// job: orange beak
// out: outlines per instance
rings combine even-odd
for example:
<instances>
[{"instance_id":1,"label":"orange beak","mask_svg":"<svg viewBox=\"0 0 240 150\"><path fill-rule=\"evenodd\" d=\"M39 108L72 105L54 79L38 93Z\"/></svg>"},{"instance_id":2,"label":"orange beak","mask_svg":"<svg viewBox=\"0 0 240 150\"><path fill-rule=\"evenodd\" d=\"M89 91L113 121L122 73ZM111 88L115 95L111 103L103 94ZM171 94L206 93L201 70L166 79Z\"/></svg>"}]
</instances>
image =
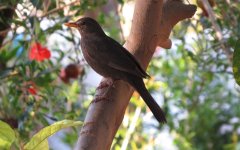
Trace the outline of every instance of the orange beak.
<instances>
[{"instance_id":1,"label":"orange beak","mask_svg":"<svg viewBox=\"0 0 240 150\"><path fill-rule=\"evenodd\" d=\"M65 26L77 28L78 26L76 22L70 22L68 23L63 24L65 25Z\"/></svg>"}]
</instances>

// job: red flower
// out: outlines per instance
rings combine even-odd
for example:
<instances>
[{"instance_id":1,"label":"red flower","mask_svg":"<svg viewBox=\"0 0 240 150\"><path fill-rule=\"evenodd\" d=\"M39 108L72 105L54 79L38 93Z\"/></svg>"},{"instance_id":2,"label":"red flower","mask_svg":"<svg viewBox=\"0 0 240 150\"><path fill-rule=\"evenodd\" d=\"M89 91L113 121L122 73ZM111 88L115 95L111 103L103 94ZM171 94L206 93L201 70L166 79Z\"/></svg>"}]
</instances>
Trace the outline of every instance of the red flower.
<instances>
[{"instance_id":1,"label":"red flower","mask_svg":"<svg viewBox=\"0 0 240 150\"><path fill-rule=\"evenodd\" d=\"M32 95L37 95L37 88L35 83L31 81L30 81L26 83L26 88L28 93Z\"/></svg>"},{"instance_id":2,"label":"red flower","mask_svg":"<svg viewBox=\"0 0 240 150\"><path fill-rule=\"evenodd\" d=\"M41 47L43 46L39 43L37 42L35 43L31 46L29 54L29 58L30 60L43 61L45 59L49 59L51 57L51 53L50 52L46 47Z\"/></svg>"},{"instance_id":3,"label":"red flower","mask_svg":"<svg viewBox=\"0 0 240 150\"><path fill-rule=\"evenodd\" d=\"M30 87L27 89L30 94L35 95L37 94L37 90L33 87Z\"/></svg>"}]
</instances>

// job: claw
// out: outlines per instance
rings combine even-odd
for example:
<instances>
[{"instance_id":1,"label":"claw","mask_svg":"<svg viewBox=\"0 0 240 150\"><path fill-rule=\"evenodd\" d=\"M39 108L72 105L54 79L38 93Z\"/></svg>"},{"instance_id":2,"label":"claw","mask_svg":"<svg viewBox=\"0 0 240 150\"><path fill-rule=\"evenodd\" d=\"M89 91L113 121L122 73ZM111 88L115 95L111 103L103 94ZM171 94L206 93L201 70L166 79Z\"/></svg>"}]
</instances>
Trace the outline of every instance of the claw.
<instances>
[{"instance_id":1,"label":"claw","mask_svg":"<svg viewBox=\"0 0 240 150\"><path fill-rule=\"evenodd\" d=\"M96 103L102 101L109 101L110 99L105 96L100 96L96 97L96 98L92 100L91 104L94 103Z\"/></svg>"},{"instance_id":2,"label":"claw","mask_svg":"<svg viewBox=\"0 0 240 150\"><path fill-rule=\"evenodd\" d=\"M102 89L108 87L112 87L113 85L115 80L114 80L110 78L109 79L102 81L98 87L97 86L97 90Z\"/></svg>"}]
</instances>

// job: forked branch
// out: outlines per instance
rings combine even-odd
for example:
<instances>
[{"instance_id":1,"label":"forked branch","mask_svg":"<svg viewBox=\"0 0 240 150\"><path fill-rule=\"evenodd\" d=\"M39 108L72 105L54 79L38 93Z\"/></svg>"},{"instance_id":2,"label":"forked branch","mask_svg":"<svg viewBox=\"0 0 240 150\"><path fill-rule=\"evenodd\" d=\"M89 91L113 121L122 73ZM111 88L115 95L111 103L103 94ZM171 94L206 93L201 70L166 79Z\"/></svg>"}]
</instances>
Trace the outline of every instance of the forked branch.
<instances>
[{"instance_id":1,"label":"forked branch","mask_svg":"<svg viewBox=\"0 0 240 150\"><path fill-rule=\"evenodd\" d=\"M124 46L127 49L136 57L142 66L142 67L146 69L152 57L156 47L162 42L162 43L166 42L169 38L170 33L173 26L179 21L190 17L194 14L196 10L196 6L190 5L184 6L180 0L170 0L163 5L163 0L136 0L135 8L133 17L132 21L132 25L130 34ZM113 87L108 87L100 89L101 88L97 89L95 96L95 100L104 95L108 97L99 101L91 104L88 110L85 120L85 125L81 130L78 142L76 149L81 150L106 150L110 149L113 139L123 119L126 108L128 105L131 96L133 92L133 89L126 82L122 81L116 81ZM102 82L105 82L109 79L103 79ZM163 13L166 13L162 15L162 9L164 9ZM168 30L164 30L165 27ZM175 14L173 10L176 12Z\"/></svg>"}]
</instances>

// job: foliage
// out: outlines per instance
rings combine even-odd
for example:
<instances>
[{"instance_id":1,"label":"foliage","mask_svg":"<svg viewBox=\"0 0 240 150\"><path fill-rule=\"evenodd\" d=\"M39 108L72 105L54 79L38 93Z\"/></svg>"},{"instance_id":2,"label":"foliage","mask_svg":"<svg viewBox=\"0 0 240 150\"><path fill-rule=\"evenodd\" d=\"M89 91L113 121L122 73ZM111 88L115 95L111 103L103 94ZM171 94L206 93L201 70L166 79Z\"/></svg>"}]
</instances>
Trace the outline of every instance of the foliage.
<instances>
[{"instance_id":1,"label":"foliage","mask_svg":"<svg viewBox=\"0 0 240 150\"><path fill-rule=\"evenodd\" d=\"M237 42L234 50L233 61L233 69L234 77L238 85L240 85L240 61L239 63L240 57L240 40L237 41L239 42Z\"/></svg>"},{"instance_id":2,"label":"foliage","mask_svg":"<svg viewBox=\"0 0 240 150\"><path fill-rule=\"evenodd\" d=\"M14 131L10 126L2 121L0 121L0 146L1 149L10 149L11 146L14 141L15 141L16 137Z\"/></svg>"},{"instance_id":3,"label":"foliage","mask_svg":"<svg viewBox=\"0 0 240 150\"><path fill-rule=\"evenodd\" d=\"M78 121L66 120L61 120L63 121L56 122L53 124L48 126L41 130L33 136L29 142L25 144L23 149L28 150L48 150L49 148L47 138L54 134L58 131L68 127L72 127L82 125L82 122ZM0 148L3 149L10 149L11 146L14 141L16 145L19 149L22 149L18 142L16 141L20 141L22 140L17 138L20 138L16 136L15 132L9 125L4 122L0 121L0 127L1 131L0 138Z\"/></svg>"},{"instance_id":4,"label":"foliage","mask_svg":"<svg viewBox=\"0 0 240 150\"><path fill-rule=\"evenodd\" d=\"M82 122L78 121L64 120L57 122L47 127L46 127L33 136L29 142L24 146L24 149L29 150L33 150L38 149L40 150L44 148L45 150L48 145L47 138L52 135L56 133L58 131L65 128L69 127L82 125Z\"/></svg>"},{"instance_id":5,"label":"foliage","mask_svg":"<svg viewBox=\"0 0 240 150\"><path fill-rule=\"evenodd\" d=\"M0 132L0 149L4 139L6 149L15 141L11 149L23 147L39 129L45 127L49 129L49 125L57 121L66 119L77 120L83 120L93 94L95 87L86 83L89 68L82 59L79 47L79 35L61 24L71 20L75 20L84 13L95 12L95 16L108 35L117 39L121 44L123 40L121 30L117 25L122 17L114 9L107 13L102 9L106 4L106 0L93 1L84 0L67 4L63 1L35 0L26 1L6 0L1 3L1 8L5 10L0 13L0 27L1 31L11 28L4 37L4 41L0 43L0 117L1 121ZM148 73L153 77L146 81L148 88L165 110L169 123L165 125L158 125L154 119L149 116L149 112L137 93L133 95L121 127L118 131L111 149L121 149L123 143L127 141L127 149L166 149L167 145L163 142L165 131L171 138L173 147L185 150L206 149L227 150L239 148L239 119L240 114L239 103L239 87L235 82L232 72L232 66L221 47L209 18L198 13L194 18L177 25L174 29L172 37L173 45L171 50L157 50L148 68ZM213 11L217 17L217 22L224 34L225 44L231 51L236 50L233 59L233 70L237 80L240 73L235 71L239 66L239 55L240 17L240 5L236 0L229 4L224 0L217 0ZM73 148L77 140L77 130L68 130L61 139L63 143ZM118 5L123 6L128 1L118 0ZM12 8L17 12L6 17L6 13L12 12ZM43 50L44 55L38 55L39 50ZM135 116L139 117L136 122L133 121ZM33 47L37 42L40 48ZM73 64L74 71L68 67ZM68 73L72 78L66 78ZM133 126L134 132L129 131ZM136 110L141 110L140 115ZM8 135L5 140L3 135ZM51 54L50 58L47 51Z\"/></svg>"}]
</instances>

